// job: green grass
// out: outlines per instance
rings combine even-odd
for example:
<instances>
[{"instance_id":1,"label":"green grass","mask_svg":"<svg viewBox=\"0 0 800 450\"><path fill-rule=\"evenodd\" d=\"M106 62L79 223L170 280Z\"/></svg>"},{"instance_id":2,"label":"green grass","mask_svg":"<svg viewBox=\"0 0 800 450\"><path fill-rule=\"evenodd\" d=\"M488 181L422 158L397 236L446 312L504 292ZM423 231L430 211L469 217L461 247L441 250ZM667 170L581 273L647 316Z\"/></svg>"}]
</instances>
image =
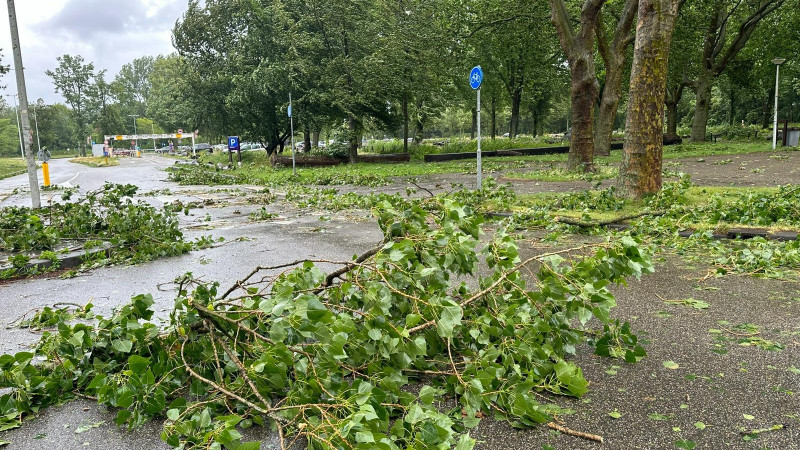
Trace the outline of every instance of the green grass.
<instances>
[{"instance_id":1,"label":"green grass","mask_svg":"<svg viewBox=\"0 0 800 450\"><path fill-rule=\"evenodd\" d=\"M24 159L18 158L0 158L0 179L18 175L25 172L27 167Z\"/></svg>"},{"instance_id":2,"label":"green grass","mask_svg":"<svg viewBox=\"0 0 800 450\"><path fill-rule=\"evenodd\" d=\"M83 158L74 158L70 160L70 162L84 165L90 167L94 168L105 167L118 166L119 164L118 158L114 157L109 158L101 157L87 157Z\"/></svg>"},{"instance_id":3,"label":"green grass","mask_svg":"<svg viewBox=\"0 0 800 450\"><path fill-rule=\"evenodd\" d=\"M477 170L476 160L435 163L424 163L415 159L408 163L392 164L380 164L362 163L351 165L347 164L331 167L299 168L297 177L293 177L290 168L273 168L264 152L243 152L243 166L237 170L220 172L223 177L214 177L215 171L209 171L208 176L193 176L191 180L178 180L187 184L250 184L277 186L289 184L382 186L390 184L392 177L416 177L449 173L474 174ZM610 157L598 157L595 161L600 170L599 174L587 175L568 172L558 166L566 162L568 154L487 158L483 162L484 171L488 174L511 169L536 169L528 172L509 173L505 176L511 179L545 181L570 181L581 180L594 181L613 178L622 155L621 151L614 151ZM664 159L687 158L698 158L715 155L731 155L772 151L769 143L735 142L688 144L664 147ZM217 153L200 155L200 163L228 164L228 154ZM548 169L542 169L542 163L553 165ZM188 169L200 172L205 169Z\"/></svg>"}]
</instances>

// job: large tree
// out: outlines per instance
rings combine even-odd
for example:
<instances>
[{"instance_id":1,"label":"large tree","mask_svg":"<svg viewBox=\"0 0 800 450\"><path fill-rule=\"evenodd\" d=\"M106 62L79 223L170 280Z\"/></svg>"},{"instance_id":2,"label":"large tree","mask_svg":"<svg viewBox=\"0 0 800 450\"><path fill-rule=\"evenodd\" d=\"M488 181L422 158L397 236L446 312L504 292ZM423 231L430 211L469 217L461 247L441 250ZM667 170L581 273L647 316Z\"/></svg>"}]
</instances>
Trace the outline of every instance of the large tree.
<instances>
[{"instance_id":1,"label":"large tree","mask_svg":"<svg viewBox=\"0 0 800 450\"><path fill-rule=\"evenodd\" d=\"M154 68L155 58L151 56L146 56L135 59L131 63L124 64L112 83L113 89L125 113L143 116L147 113L146 109L151 90L151 85L150 76Z\"/></svg>"},{"instance_id":2,"label":"large tree","mask_svg":"<svg viewBox=\"0 0 800 450\"><path fill-rule=\"evenodd\" d=\"M67 103L72 110L75 118L82 156L86 155L85 137L89 134L88 125L91 121L91 91L95 74L93 63L85 63L84 58L79 55L74 56L66 54L57 58L59 64L55 71L49 70L45 73L53 79L56 93L61 93Z\"/></svg>"},{"instance_id":3,"label":"large tree","mask_svg":"<svg viewBox=\"0 0 800 450\"><path fill-rule=\"evenodd\" d=\"M580 10L577 29L574 28L565 0L549 0L551 8L551 19L556 28L560 43L570 68L571 88L572 121L573 125L570 149L568 160L568 170L594 171L594 107L598 94L599 86L596 76L594 47L597 23L602 7L606 0L585 0Z\"/></svg>"},{"instance_id":4,"label":"large tree","mask_svg":"<svg viewBox=\"0 0 800 450\"><path fill-rule=\"evenodd\" d=\"M616 9L610 14L601 14L596 27L598 51L602 59L604 71L595 131L594 150L594 155L608 156L610 152L612 135L616 116L622 94L622 83L624 78L626 57L629 48L635 37L635 32L632 28L637 14L639 0L626 0L621 5L621 9ZM615 19L615 26L611 35L608 34L607 27L603 15L609 15ZM608 4L605 9L616 5Z\"/></svg>"},{"instance_id":5,"label":"large tree","mask_svg":"<svg viewBox=\"0 0 800 450\"><path fill-rule=\"evenodd\" d=\"M636 39L630 85L630 96L627 113L625 141L622 161L619 173L618 186L624 195L637 198L658 192L662 186L663 118L663 105L669 61L670 46L679 7L682 0L640 0L638 14Z\"/></svg>"},{"instance_id":6,"label":"large tree","mask_svg":"<svg viewBox=\"0 0 800 450\"><path fill-rule=\"evenodd\" d=\"M707 0L705 5L708 21L702 44L702 50L697 76L691 83L696 93L696 103L691 138L697 142L705 140L711 101L713 83L731 63L745 46L760 22L783 5L786 0Z\"/></svg>"}]
</instances>

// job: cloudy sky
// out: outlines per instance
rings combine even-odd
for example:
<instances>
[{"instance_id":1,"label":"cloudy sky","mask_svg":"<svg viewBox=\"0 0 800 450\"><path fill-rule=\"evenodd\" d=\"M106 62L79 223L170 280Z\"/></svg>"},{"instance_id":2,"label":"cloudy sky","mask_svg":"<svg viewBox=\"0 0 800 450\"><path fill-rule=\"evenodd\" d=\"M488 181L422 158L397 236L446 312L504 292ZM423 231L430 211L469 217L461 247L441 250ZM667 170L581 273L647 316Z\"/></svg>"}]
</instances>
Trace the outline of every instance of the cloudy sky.
<instances>
[{"instance_id":1,"label":"cloudy sky","mask_svg":"<svg viewBox=\"0 0 800 450\"><path fill-rule=\"evenodd\" d=\"M31 101L42 97L47 103L63 101L60 95L55 93L51 79L45 74L45 70L53 70L57 65L57 57L64 54L81 55L89 62L93 62L96 69L108 69L107 81L111 81L123 64L145 55L169 54L173 51L171 43L171 30L186 8L189 0L16 0L16 7L28 95ZM3 65L13 65L6 0L0 6L0 45ZM6 86L3 94L16 94L15 76L13 70L0 80L0 85Z\"/></svg>"}]
</instances>

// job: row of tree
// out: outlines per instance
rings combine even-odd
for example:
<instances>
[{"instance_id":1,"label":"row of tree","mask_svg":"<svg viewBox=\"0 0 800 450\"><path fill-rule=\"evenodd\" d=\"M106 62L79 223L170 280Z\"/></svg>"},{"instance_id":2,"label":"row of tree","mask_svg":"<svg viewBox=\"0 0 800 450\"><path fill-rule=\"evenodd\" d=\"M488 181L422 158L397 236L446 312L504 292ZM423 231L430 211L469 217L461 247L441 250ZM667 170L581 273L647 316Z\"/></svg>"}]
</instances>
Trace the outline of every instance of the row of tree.
<instances>
[{"instance_id":1,"label":"row of tree","mask_svg":"<svg viewBox=\"0 0 800 450\"><path fill-rule=\"evenodd\" d=\"M85 136L132 131L132 116L149 117L157 124L145 130L201 129L206 136L219 138L232 133L264 144L269 153L282 150L290 133L286 109L290 92L295 97L295 122L310 149L325 129L350 143L349 154L355 160L363 132L377 130L419 142L438 128L453 130L471 113L473 135L475 130L475 98L465 79L470 67L481 64L487 75L483 90L485 122L491 137L507 131L512 139L522 132L536 134L572 126L572 140L569 164L572 169L592 171L594 156L608 154L613 131L631 118L631 101L635 96L634 42L644 46L648 8L657 11L662 52L646 56L669 64L649 82L666 93L647 111L655 119L666 114L667 133L676 134L680 125L691 126L692 140L705 141L708 123L768 123L774 89L773 55L786 57L785 79L798 84L798 10L786 0L549 0L543 3L520 0L210 0L192 1L172 32L177 55L141 58L125 65L112 82L79 56L63 55L50 75L73 115L73 146L85 141ZM800 86L784 93L786 118L793 118Z\"/></svg>"}]
</instances>

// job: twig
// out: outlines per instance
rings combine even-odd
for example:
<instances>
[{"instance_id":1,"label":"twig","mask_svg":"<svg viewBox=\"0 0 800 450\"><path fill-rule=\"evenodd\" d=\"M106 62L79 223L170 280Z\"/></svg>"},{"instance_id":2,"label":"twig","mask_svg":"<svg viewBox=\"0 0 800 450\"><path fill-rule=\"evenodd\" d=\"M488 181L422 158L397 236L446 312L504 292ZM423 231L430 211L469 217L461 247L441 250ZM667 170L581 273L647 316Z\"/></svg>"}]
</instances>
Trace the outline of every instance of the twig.
<instances>
[{"instance_id":1,"label":"twig","mask_svg":"<svg viewBox=\"0 0 800 450\"><path fill-rule=\"evenodd\" d=\"M426 191L431 197L435 197L435 194L431 191L428 189L421 186L415 182L410 180L409 179L409 183L412 184L419 189Z\"/></svg>"},{"instance_id":2,"label":"twig","mask_svg":"<svg viewBox=\"0 0 800 450\"><path fill-rule=\"evenodd\" d=\"M381 243L380 245L364 253L358 257L356 259L353 263L348 263L347 265L328 274L323 284L322 283L323 288L331 285L334 279L348 272L376 254L382 249L385 244Z\"/></svg>"},{"instance_id":3,"label":"twig","mask_svg":"<svg viewBox=\"0 0 800 450\"><path fill-rule=\"evenodd\" d=\"M603 443L604 441L603 436L583 432L572 430L566 427L559 425L554 422L550 422L546 425L551 429L556 430L562 433L573 436L597 442Z\"/></svg>"}]
</instances>

